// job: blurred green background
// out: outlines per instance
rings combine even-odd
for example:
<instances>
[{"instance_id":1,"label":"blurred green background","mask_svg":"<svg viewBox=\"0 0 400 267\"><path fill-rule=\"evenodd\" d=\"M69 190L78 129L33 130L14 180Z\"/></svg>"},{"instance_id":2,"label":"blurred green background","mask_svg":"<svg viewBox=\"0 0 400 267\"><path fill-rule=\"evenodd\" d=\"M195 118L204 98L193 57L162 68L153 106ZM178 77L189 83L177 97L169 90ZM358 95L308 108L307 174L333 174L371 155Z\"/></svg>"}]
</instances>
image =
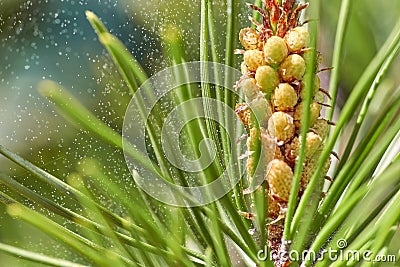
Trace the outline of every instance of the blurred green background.
<instances>
[{"instance_id":1,"label":"blurred green background","mask_svg":"<svg viewBox=\"0 0 400 267\"><path fill-rule=\"evenodd\" d=\"M160 33L173 26L179 29L188 62L197 59L199 54L199 23L200 1L110 0L105 1L75 0L40 0L36 1L18 0L0 0L0 143L59 177L65 178L76 169L80 159L87 157L97 157L107 171L122 181L129 181L129 176L120 151L89 136L87 132L78 130L56 112L51 104L36 92L37 83L44 79L51 79L66 87L99 117L115 129L120 130L126 105L130 101L127 89L103 47L98 42L95 34L85 18L84 10L93 10L105 23L112 33L119 37L141 63L149 75L169 65L168 48L163 46ZM343 103L364 69L386 38L400 14L400 1L354 0L352 13L345 44L340 81L339 106ZM29 225L10 218L0 205L0 241L36 251L46 251L47 254L72 259L76 257L69 250L45 236ZM340 0L323 0L321 4L321 13L319 49L323 56L323 67L330 67ZM61 198L40 184L31 182L28 175L3 158L0 158L0 171L15 175L18 180L29 186L40 189L41 193L68 205L68 199ZM217 29L219 58L223 61L225 44L226 1L214 1ZM400 60L397 59L381 91L382 101L399 82ZM0 266L41 266L4 255L0 253ZM240 27L248 25L247 16L251 14L245 5L245 1L239 1L240 15L237 19ZM321 84L327 88L329 72L323 72ZM374 107L379 109L379 102ZM241 63L237 60L236 67Z\"/></svg>"}]
</instances>

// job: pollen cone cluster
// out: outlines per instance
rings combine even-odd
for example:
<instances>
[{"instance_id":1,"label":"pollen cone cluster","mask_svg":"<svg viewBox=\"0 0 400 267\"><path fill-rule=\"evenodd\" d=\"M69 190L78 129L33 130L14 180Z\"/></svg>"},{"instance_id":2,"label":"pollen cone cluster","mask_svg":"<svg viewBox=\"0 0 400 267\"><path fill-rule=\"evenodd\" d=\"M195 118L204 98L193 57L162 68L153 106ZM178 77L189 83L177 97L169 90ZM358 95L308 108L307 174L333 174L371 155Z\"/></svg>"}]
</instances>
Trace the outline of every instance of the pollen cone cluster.
<instances>
[{"instance_id":1,"label":"pollen cone cluster","mask_svg":"<svg viewBox=\"0 0 400 267\"><path fill-rule=\"evenodd\" d=\"M312 102L309 107L310 113L310 128L305 140L301 140L300 133L303 105L303 91L304 87L303 79L306 69L304 54L308 52L309 33L304 26L299 26L298 20L299 12L308 5L299 5L294 1L282 1L282 5L275 0L265 0L263 8L249 6L261 14L262 22L253 21L255 28L245 28L240 31L239 38L244 50L242 50L243 58L241 69L243 75L238 84L244 95L246 102L237 104L236 110L248 133L247 148L247 169L249 180L253 176L258 163L264 165L265 187L267 191L269 208L267 212L269 219L268 230L270 251L275 252L277 257L281 248L285 213L294 177L293 173L301 144L305 141L306 159L299 187L299 196L302 195L317 166L317 163L324 145L323 141L329 129L328 122L320 117L325 96L320 87L320 81L316 73L313 80L312 93ZM283 266L287 263L276 257L275 266ZM324 178L331 162L327 161L324 168L325 172L320 178ZM261 157L257 149L262 150Z\"/></svg>"}]
</instances>

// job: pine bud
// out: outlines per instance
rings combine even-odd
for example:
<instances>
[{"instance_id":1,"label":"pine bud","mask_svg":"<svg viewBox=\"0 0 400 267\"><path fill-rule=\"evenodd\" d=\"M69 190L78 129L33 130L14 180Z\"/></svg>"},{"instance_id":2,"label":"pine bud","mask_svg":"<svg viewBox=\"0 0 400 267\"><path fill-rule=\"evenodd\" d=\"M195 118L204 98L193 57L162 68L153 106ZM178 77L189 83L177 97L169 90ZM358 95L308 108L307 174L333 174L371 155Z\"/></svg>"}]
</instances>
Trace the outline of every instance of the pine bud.
<instances>
[{"instance_id":1,"label":"pine bud","mask_svg":"<svg viewBox=\"0 0 400 267\"><path fill-rule=\"evenodd\" d=\"M244 54L244 62L247 67L249 71L256 71L258 67L265 65L266 65L266 62L264 60L263 52L258 50L246 50Z\"/></svg>"},{"instance_id":2,"label":"pine bud","mask_svg":"<svg viewBox=\"0 0 400 267\"><path fill-rule=\"evenodd\" d=\"M315 153L322 143L322 141L321 137L317 134L312 132L308 132L306 136L306 148L305 155L307 159L313 157ZM289 144L286 144L285 149L285 156L289 162L294 163L296 163L295 162L300 151L301 142L299 137L295 137Z\"/></svg>"},{"instance_id":3,"label":"pine bud","mask_svg":"<svg viewBox=\"0 0 400 267\"><path fill-rule=\"evenodd\" d=\"M280 66L279 71L280 74L283 81L288 82L300 81L303 77L305 73L306 67L305 61L304 60L300 55L296 54L291 54L284 60Z\"/></svg>"},{"instance_id":4,"label":"pine bud","mask_svg":"<svg viewBox=\"0 0 400 267\"><path fill-rule=\"evenodd\" d=\"M295 127L293 122L293 118L289 115L283 112L277 112L273 113L268 122L268 129L269 133L275 137L278 141L286 142L290 140L294 135L295 131Z\"/></svg>"},{"instance_id":5,"label":"pine bud","mask_svg":"<svg viewBox=\"0 0 400 267\"><path fill-rule=\"evenodd\" d=\"M288 48L290 52L297 52L304 48L308 45L310 37L308 31L303 27L297 27L288 31L286 34L284 38L286 42Z\"/></svg>"},{"instance_id":6,"label":"pine bud","mask_svg":"<svg viewBox=\"0 0 400 267\"><path fill-rule=\"evenodd\" d=\"M239 35L240 41L246 50L241 68L243 76L240 84L247 103L238 106L236 113L245 125L249 135L247 142L247 169L250 184L255 171L256 159L269 171L265 173L268 207L267 214L271 221L267 226L269 250L276 252L271 254L274 259L274 266L287 266L291 263L279 257L281 252L288 253L283 243L283 236L286 210L293 181L293 170L298 163L297 159L302 142L305 149L305 161L300 183L299 195L303 194L310 179L316 170L319 157L324 146L323 141L326 137L329 130L329 125L327 121L319 118L325 96L320 88L320 80L316 73L310 88L312 101L309 107L305 107L304 100L305 83L303 79L305 74L307 53L312 53L312 49L306 49L309 44L310 36L306 28L299 26L299 11L305 8L308 4L301 4L296 1L264 1L263 7L250 6L264 16L264 23L260 24L253 20L258 29L246 28L241 30ZM310 111L310 130L301 141L300 130L302 120L303 107ZM321 57L318 53L316 60L306 64L314 64L318 70ZM325 164L321 177L325 176L330 164L329 159ZM322 186L324 181L320 178L318 186ZM258 158L258 150L261 154Z\"/></svg>"},{"instance_id":7,"label":"pine bud","mask_svg":"<svg viewBox=\"0 0 400 267\"><path fill-rule=\"evenodd\" d=\"M241 30L239 34L239 39L241 43L246 50L254 50L259 49L261 45L260 38L260 37L256 30L252 28L245 28Z\"/></svg>"},{"instance_id":8,"label":"pine bud","mask_svg":"<svg viewBox=\"0 0 400 267\"><path fill-rule=\"evenodd\" d=\"M265 60L268 64L273 64L273 65L281 63L288 55L288 49L283 39L277 36L273 36L268 39L267 40L263 48Z\"/></svg>"},{"instance_id":9,"label":"pine bud","mask_svg":"<svg viewBox=\"0 0 400 267\"><path fill-rule=\"evenodd\" d=\"M310 106L310 126L312 127L318 118L320 114L321 109L321 105L316 102L313 102ZM295 127L299 129L301 127L301 123L300 122L302 118L302 115L303 103L299 103L301 104L297 105L294 114Z\"/></svg>"},{"instance_id":10,"label":"pine bud","mask_svg":"<svg viewBox=\"0 0 400 267\"><path fill-rule=\"evenodd\" d=\"M288 201L292 184L293 178L293 174L292 170L288 164L281 160L274 159L271 163L269 170L267 174L266 179L268 181L270 192L271 190L272 195L284 201Z\"/></svg>"},{"instance_id":11,"label":"pine bud","mask_svg":"<svg viewBox=\"0 0 400 267\"><path fill-rule=\"evenodd\" d=\"M314 96L319 92L320 86L320 77L319 79L318 75L315 75L314 82L312 88L312 96ZM303 81L301 84L301 98L304 98L304 94L303 96L305 89L304 91L305 85Z\"/></svg>"},{"instance_id":12,"label":"pine bud","mask_svg":"<svg viewBox=\"0 0 400 267\"><path fill-rule=\"evenodd\" d=\"M262 90L265 94L266 98L269 99L271 94L275 87L279 86L279 76L277 72L272 67L268 66L260 66L256 71L255 78L258 84L262 89Z\"/></svg>"},{"instance_id":13,"label":"pine bud","mask_svg":"<svg viewBox=\"0 0 400 267\"><path fill-rule=\"evenodd\" d=\"M297 103L298 99L297 94L293 87L290 84L286 83L280 83L278 87L274 90L274 92L272 96L272 102L276 110L281 111L289 110L293 108Z\"/></svg>"},{"instance_id":14,"label":"pine bud","mask_svg":"<svg viewBox=\"0 0 400 267\"><path fill-rule=\"evenodd\" d=\"M312 132L308 132L306 136L306 158L311 158L317 150L322 143L322 141L321 137L317 134Z\"/></svg>"},{"instance_id":15,"label":"pine bud","mask_svg":"<svg viewBox=\"0 0 400 267\"><path fill-rule=\"evenodd\" d=\"M326 137L329 130L329 126L327 121L323 119L317 119L313 126L312 125L312 130L316 132L322 139L322 141Z\"/></svg>"},{"instance_id":16,"label":"pine bud","mask_svg":"<svg viewBox=\"0 0 400 267\"><path fill-rule=\"evenodd\" d=\"M324 103L325 101L325 97L324 93L323 93L320 91L318 91L314 96L314 101L320 103Z\"/></svg>"}]
</instances>

